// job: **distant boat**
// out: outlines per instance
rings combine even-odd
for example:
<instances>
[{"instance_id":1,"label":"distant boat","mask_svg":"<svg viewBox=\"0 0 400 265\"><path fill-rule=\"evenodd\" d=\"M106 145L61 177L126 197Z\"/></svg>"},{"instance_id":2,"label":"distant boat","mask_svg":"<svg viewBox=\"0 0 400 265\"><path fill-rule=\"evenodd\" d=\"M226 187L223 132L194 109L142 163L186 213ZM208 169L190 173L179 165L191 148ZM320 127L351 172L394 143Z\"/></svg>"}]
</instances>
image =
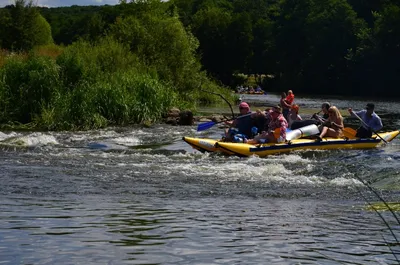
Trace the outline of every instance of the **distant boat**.
<instances>
[{"instance_id":1,"label":"distant boat","mask_svg":"<svg viewBox=\"0 0 400 265\"><path fill-rule=\"evenodd\" d=\"M267 94L266 91L260 90L262 91L252 91L240 92L236 92L236 93L240 94L244 94L259 95L265 95Z\"/></svg>"}]
</instances>

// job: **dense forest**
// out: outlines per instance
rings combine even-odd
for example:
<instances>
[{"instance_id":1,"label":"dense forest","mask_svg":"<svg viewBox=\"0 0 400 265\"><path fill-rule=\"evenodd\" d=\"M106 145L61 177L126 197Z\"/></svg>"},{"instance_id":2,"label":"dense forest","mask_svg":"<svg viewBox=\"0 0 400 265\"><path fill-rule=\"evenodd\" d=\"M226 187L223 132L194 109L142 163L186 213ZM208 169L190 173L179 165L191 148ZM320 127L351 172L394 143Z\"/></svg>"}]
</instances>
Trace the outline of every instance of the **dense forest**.
<instances>
[{"instance_id":1,"label":"dense forest","mask_svg":"<svg viewBox=\"0 0 400 265\"><path fill-rule=\"evenodd\" d=\"M172 16L177 12L182 23L198 39L200 44L197 51L204 69L222 83L233 87L236 80L231 76L235 73L254 74L267 74L275 78L264 79L264 89L277 91L291 89L304 94L324 94L384 96L400 96L400 91L397 87L400 79L400 1L376 0L188 0L174 0L163 3ZM115 20L124 15L122 4L114 6L78 6L54 8L41 8L40 12L51 25L54 41L59 44L69 44L82 37L93 39L106 32Z\"/></svg>"},{"instance_id":2,"label":"dense forest","mask_svg":"<svg viewBox=\"0 0 400 265\"><path fill-rule=\"evenodd\" d=\"M32 123L47 129L94 128L114 124L137 123L157 120L172 106L193 109L199 103L208 103L220 100L217 96L204 92L203 88L229 96L224 87L233 88L250 80L258 82L266 91L285 91L292 88L297 94L317 94L390 97L400 97L400 90L396 88L400 80L400 1L374 0L174 0L167 1L153 0L120 1L116 6L77 6L53 8L36 7L31 0L15 0L15 4L0 8L0 123L11 122Z\"/></svg>"}]
</instances>

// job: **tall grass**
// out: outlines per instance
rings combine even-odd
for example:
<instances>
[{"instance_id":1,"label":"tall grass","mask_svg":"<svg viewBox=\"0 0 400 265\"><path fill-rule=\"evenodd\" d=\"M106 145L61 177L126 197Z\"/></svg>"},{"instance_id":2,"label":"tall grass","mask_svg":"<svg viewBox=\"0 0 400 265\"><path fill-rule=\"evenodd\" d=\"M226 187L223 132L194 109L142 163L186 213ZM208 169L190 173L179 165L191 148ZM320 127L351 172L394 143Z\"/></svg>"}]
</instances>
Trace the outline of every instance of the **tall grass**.
<instances>
[{"instance_id":1,"label":"tall grass","mask_svg":"<svg viewBox=\"0 0 400 265\"><path fill-rule=\"evenodd\" d=\"M53 59L34 56L26 60L12 56L7 59L5 64L0 70L0 76L2 81L0 84L0 100L2 107L0 118L1 121L17 121L23 123L28 123L32 121L33 116L38 115L42 107L52 103L55 97L59 95L60 84L59 73L59 68Z\"/></svg>"},{"instance_id":2,"label":"tall grass","mask_svg":"<svg viewBox=\"0 0 400 265\"><path fill-rule=\"evenodd\" d=\"M193 110L198 102L217 102L221 99L191 89L184 92L176 89L174 83L158 76L159 72L155 67L143 64L135 54L131 53L128 46L121 44L110 38L104 38L95 45L84 41L79 41L65 48L59 48L52 46L42 46L27 54L5 55L0 56L3 65L0 69L0 122L4 124L9 122L27 124L34 127L49 130L65 130L101 128L110 125L124 125L132 123L153 123L159 121L171 107L188 108ZM199 72L190 77L196 82L195 78L208 80L204 74ZM214 83L206 81L207 87L212 86L213 90L219 88Z\"/></svg>"}]
</instances>

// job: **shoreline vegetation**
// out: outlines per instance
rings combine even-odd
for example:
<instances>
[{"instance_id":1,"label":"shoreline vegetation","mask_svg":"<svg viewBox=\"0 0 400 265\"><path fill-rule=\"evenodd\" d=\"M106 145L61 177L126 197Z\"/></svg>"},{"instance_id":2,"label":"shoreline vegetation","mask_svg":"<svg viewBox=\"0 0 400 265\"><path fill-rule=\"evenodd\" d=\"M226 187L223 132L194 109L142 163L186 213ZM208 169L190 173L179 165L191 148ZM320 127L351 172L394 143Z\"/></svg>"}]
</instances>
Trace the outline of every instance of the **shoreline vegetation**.
<instances>
[{"instance_id":1,"label":"shoreline vegetation","mask_svg":"<svg viewBox=\"0 0 400 265\"><path fill-rule=\"evenodd\" d=\"M200 92L199 88L204 87L222 94L233 102L234 98L227 88L217 85L202 69L196 54L199 42L183 26L177 17L167 15L161 10L155 14L145 11L136 10L135 16L127 14L110 26L106 36L99 37L95 40L80 39L67 46L58 45L51 43L36 45L13 52L4 49L0 51L0 122L2 129L69 130L82 130L102 128L117 125L142 124L147 125L161 121L171 108L188 109L195 112L198 105L219 102L218 96ZM19 8L21 13L36 9L22 0L16 2L14 9ZM14 18L11 11L10 18Z\"/></svg>"},{"instance_id":2,"label":"shoreline vegetation","mask_svg":"<svg viewBox=\"0 0 400 265\"><path fill-rule=\"evenodd\" d=\"M224 0L212 2L185 0L160 1L156 0L121 1L116 6L77 6L53 8L37 7L32 0L16 0L13 4L0 9L0 129L53 130L83 130L133 124L148 125L162 121L171 109L176 108L198 115L198 106L225 104L217 94L223 95L232 104L239 98L231 92L240 85L253 86L260 85L266 92L278 92L293 89L299 94L358 95L366 97L378 94L383 97L400 97L400 91L396 88L400 80L398 61L400 52L400 26L395 23L400 16L400 5L383 2L372 4L351 0L326 0L316 4L310 0L297 2L272 0L262 0L257 2Z\"/></svg>"}]
</instances>

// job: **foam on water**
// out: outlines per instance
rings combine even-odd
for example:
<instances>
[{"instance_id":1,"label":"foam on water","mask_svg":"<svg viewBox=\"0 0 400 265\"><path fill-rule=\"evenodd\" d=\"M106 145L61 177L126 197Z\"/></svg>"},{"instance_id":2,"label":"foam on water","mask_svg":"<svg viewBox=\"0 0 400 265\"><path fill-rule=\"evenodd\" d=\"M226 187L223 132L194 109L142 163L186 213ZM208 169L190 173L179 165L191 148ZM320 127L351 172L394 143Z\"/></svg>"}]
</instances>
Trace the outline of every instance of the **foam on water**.
<instances>
[{"instance_id":1,"label":"foam on water","mask_svg":"<svg viewBox=\"0 0 400 265\"><path fill-rule=\"evenodd\" d=\"M33 133L23 136L18 136L10 138L7 139L6 142L11 145L21 146L28 147L44 146L49 145L55 145L59 144L59 143L53 135L46 134L40 133Z\"/></svg>"},{"instance_id":2,"label":"foam on water","mask_svg":"<svg viewBox=\"0 0 400 265\"><path fill-rule=\"evenodd\" d=\"M337 177L339 178L335 178L329 181L331 185L335 186L346 187L358 186L360 187L364 185L359 181L357 179L341 177Z\"/></svg>"},{"instance_id":3,"label":"foam on water","mask_svg":"<svg viewBox=\"0 0 400 265\"><path fill-rule=\"evenodd\" d=\"M112 139L112 141L118 144L126 146L135 146L139 145L142 141L137 137L132 135L132 136L117 137L117 138Z\"/></svg>"},{"instance_id":4,"label":"foam on water","mask_svg":"<svg viewBox=\"0 0 400 265\"><path fill-rule=\"evenodd\" d=\"M119 137L121 134L111 129L106 129L104 130L86 131L74 132L74 134L70 135L68 139L69 141L74 142L78 142L88 140L93 141L101 139L106 139L110 138Z\"/></svg>"},{"instance_id":5,"label":"foam on water","mask_svg":"<svg viewBox=\"0 0 400 265\"><path fill-rule=\"evenodd\" d=\"M15 132L12 132L8 134L1 132L0 133L0 141L3 141L10 138L16 137L19 135Z\"/></svg>"}]
</instances>

